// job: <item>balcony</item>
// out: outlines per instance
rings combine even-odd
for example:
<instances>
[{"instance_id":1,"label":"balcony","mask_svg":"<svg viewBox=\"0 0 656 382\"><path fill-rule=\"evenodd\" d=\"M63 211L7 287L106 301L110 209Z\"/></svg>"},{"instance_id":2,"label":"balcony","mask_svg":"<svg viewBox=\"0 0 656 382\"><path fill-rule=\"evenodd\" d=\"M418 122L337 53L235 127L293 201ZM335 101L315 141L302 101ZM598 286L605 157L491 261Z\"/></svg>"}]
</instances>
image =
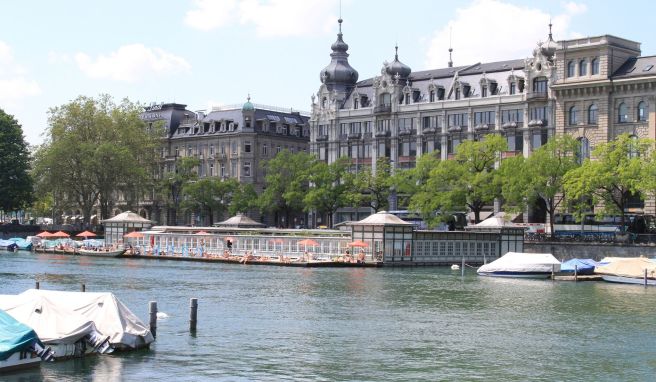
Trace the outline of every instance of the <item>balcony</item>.
<instances>
[{"instance_id":1,"label":"balcony","mask_svg":"<svg viewBox=\"0 0 656 382\"><path fill-rule=\"evenodd\" d=\"M357 132L351 132L347 134L347 139L350 140L357 140L361 139L362 135L361 133Z\"/></svg>"},{"instance_id":2,"label":"balcony","mask_svg":"<svg viewBox=\"0 0 656 382\"><path fill-rule=\"evenodd\" d=\"M399 136L412 135L416 135L416 130L414 129L401 129L398 134Z\"/></svg>"},{"instance_id":3,"label":"balcony","mask_svg":"<svg viewBox=\"0 0 656 382\"><path fill-rule=\"evenodd\" d=\"M474 126L474 130L477 131L487 131L494 127L494 125L484 124L478 124Z\"/></svg>"},{"instance_id":4,"label":"balcony","mask_svg":"<svg viewBox=\"0 0 656 382\"><path fill-rule=\"evenodd\" d=\"M528 127L541 127L546 126L548 125L548 121L545 119L536 119L534 120L530 120L528 123Z\"/></svg>"},{"instance_id":5,"label":"balcony","mask_svg":"<svg viewBox=\"0 0 656 382\"><path fill-rule=\"evenodd\" d=\"M370 132L366 132L363 134L363 138L365 139L369 139L372 138L372 133Z\"/></svg>"},{"instance_id":6,"label":"balcony","mask_svg":"<svg viewBox=\"0 0 656 382\"><path fill-rule=\"evenodd\" d=\"M436 127L425 127L422 129L422 133L424 134L428 134L437 132L437 131Z\"/></svg>"},{"instance_id":7,"label":"balcony","mask_svg":"<svg viewBox=\"0 0 656 382\"><path fill-rule=\"evenodd\" d=\"M510 129L514 129L518 127L519 126L517 122L506 122L501 125L501 126L502 129L506 130Z\"/></svg>"},{"instance_id":8,"label":"balcony","mask_svg":"<svg viewBox=\"0 0 656 382\"><path fill-rule=\"evenodd\" d=\"M316 141L318 142L323 141L328 141L328 135L319 135L316 137Z\"/></svg>"},{"instance_id":9,"label":"balcony","mask_svg":"<svg viewBox=\"0 0 656 382\"><path fill-rule=\"evenodd\" d=\"M390 113L391 111L391 104L384 104L386 105L381 105L374 107L374 112L375 114L384 113Z\"/></svg>"},{"instance_id":10,"label":"balcony","mask_svg":"<svg viewBox=\"0 0 656 382\"><path fill-rule=\"evenodd\" d=\"M545 100L545 102L548 98L548 93L546 92L531 92L527 94L526 99L528 101L534 101Z\"/></svg>"},{"instance_id":11,"label":"balcony","mask_svg":"<svg viewBox=\"0 0 656 382\"><path fill-rule=\"evenodd\" d=\"M380 131L376 131L374 135L376 137L386 137L390 136L390 131L388 130L378 130Z\"/></svg>"},{"instance_id":12,"label":"balcony","mask_svg":"<svg viewBox=\"0 0 656 382\"><path fill-rule=\"evenodd\" d=\"M463 126L451 126L447 128L448 132L459 132L463 131Z\"/></svg>"}]
</instances>

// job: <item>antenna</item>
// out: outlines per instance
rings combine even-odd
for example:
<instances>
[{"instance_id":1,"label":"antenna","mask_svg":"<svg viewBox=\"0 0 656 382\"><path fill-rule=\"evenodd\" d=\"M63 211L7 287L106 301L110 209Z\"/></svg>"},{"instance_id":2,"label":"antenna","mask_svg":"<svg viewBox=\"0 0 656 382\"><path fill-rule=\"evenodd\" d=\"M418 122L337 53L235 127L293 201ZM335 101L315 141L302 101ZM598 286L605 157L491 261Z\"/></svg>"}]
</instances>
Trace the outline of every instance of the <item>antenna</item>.
<instances>
[{"instance_id":1,"label":"antenna","mask_svg":"<svg viewBox=\"0 0 656 382\"><path fill-rule=\"evenodd\" d=\"M450 27L449 36L449 47L448 52L449 50L449 58L448 67L453 67L452 54L453 49L452 48L452 27Z\"/></svg>"}]
</instances>

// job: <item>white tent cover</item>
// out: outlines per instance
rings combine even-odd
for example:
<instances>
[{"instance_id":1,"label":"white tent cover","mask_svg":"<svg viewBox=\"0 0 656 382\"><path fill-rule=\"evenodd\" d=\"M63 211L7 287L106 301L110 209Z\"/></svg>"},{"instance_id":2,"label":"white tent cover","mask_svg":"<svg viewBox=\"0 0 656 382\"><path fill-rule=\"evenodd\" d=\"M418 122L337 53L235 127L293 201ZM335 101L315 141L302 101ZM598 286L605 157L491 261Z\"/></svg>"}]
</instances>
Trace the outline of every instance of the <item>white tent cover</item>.
<instances>
[{"instance_id":1,"label":"white tent cover","mask_svg":"<svg viewBox=\"0 0 656 382\"><path fill-rule=\"evenodd\" d=\"M29 289L18 296L45 296L56 305L78 313L94 323L98 330L106 336L110 336L110 344L119 349L135 349L144 347L153 342L154 339L149 329L112 293L72 292Z\"/></svg>"},{"instance_id":2,"label":"white tent cover","mask_svg":"<svg viewBox=\"0 0 656 382\"><path fill-rule=\"evenodd\" d=\"M500 272L551 272L553 267L554 272L559 272L561 263L551 254L545 253L534 253L512 252L508 252L500 258L480 267L477 272L481 273Z\"/></svg>"},{"instance_id":3,"label":"white tent cover","mask_svg":"<svg viewBox=\"0 0 656 382\"><path fill-rule=\"evenodd\" d=\"M595 267L595 273L618 276L636 278L643 278L645 269L647 270L647 277L650 278L656 279L656 262L649 260L650 259L640 257L636 258L618 258L614 257L612 258L604 258L601 262L609 262L608 264Z\"/></svg>"}]
</instances>

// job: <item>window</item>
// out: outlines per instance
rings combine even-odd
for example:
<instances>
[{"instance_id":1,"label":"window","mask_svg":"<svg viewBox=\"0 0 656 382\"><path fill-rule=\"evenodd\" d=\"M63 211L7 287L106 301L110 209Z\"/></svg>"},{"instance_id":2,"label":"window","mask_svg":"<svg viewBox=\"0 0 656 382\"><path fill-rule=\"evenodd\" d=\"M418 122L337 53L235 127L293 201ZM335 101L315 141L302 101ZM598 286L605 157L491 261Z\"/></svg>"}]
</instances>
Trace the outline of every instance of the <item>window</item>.
<instances>
[{"instance_id":1,"label":"window","mask_svg":"<svg viewBox=\"0 0 656 382\"><path fill-rule=\"evenodd\" d=\"M429 94L429 102L435 102L435 91L433 90L431 90Z\"/></svg>"},{"instance_id":2,"label":"window","mask_svg":"<svg viewBox=\"0 0 656 382\"><path fill-rule=\"evenodd\" d=\"M591 74L594 75L598 75L599 73L599 60L598 58L594 58L591 62Z\"/></svg>"},{"instance_id":3,"label":"window","mask_svg":"<svg viewBox=\"0 0 656 382\"><path fill-rule=\"evenodd\" d=\"M215 149L213 144L212 143L209 147L209 155L212 156L213 156L215 152L214 148Z\"/></svg>"},{"instance_id":4,"label":"window","mask_svg":"<svg viewBox=\"0 0 656 382\"><path fill-rule=\"evenodd\" d=\"M325 97L322 98L321 107L323 109L325 109L327 105L327 98Z\"/></svg>"},{"instance_id":5,"label":"window","mask_svg":"<svg viewBox=\"0 0 656 382\"><path fill-rule=\"evenodd\" d=\"M286 136L287 134L288 136L288 125L284 124L282 126L281 134Z\"/></svg>"},{"instance_id":6,"label":"window","mask_svg":"<svg viewBox=\"0 0 656 382\"><path fill-rule=\"evenodd\" d=\"M508 150L511 151L523 151L523 133L519 132L511 131L506 134L506 138L508 146Z\"/></svg>"},{"instance_id":7,"label":"window","mask_svg":"<svg viewBox=\"0 0 656 382\"><path fill-rule=\"evenodd\" d=\"M584 160L589 158L590 154L589 140L585 137L583 137L578 139L579 143L579 150L577 153L577 163L582 164Z\"/></svg>"},{"instance_id":8,"label":"window","mask_svg":"<svg viewBox=\"0 0 656 382\"><path fill-rule=\"evenodd\" d=\"M588 124L595 125L598 123L598 108L596 104L593 104L589 106L588 111Z\"/></svg>"},{"instance_id":9,"label":"window","mask_svg":"<svg viewBox=\"0 0 656 382\"><path fill-rule=\"evenodd\" d=\"M380 99L380 106L391 106L391 95L388 93L382 93Z\"/></svg>"},{"instance_id":10,"label":"window","mask_svg":"<svg viewBox=\"0 0 656 382\"><path fill-rule=\"evenodd\" d=\"M231 164L231 177L238 177L237 168L237 161L232 161Z\"/></svg>"},{"instance_id":11,"label":"window","mask_svg":"<svg viewBox=\"0 0 656 382\"><path fill-rule=\"evenodd\" d=\"M529 109L530 120L534 120L543 121L547 124L548 124L547 115L547 107L535 107Z\"/></svg>"},{"instance_id":12,"label":"window","mask_svg":"<svg viewBox=\"0 0 656 382\"><path fill-rule=\"evenodd\" d=\"M244 162L243 168L244 174L242 174L246 177L250 177L251 175L251 162L247 161L248 162Z\"/></svg>"},{"instance_id":13,"label":"window","mask_svg":"<svg viewBox=\"0 0 656 382\"><path fill-rule=\"evenodd\" d=\"M448 145L447 149L448 154L454 154L456 151L457 146L461 143L461 137L459 136L449 136L448 141Z\"/></svg>"},{"instance_id":14,"label":"window","mask_svg":"<svg viewBox=\"0 0 656 382\"><path fill-rule=\"evenodd\" d=\"M459 114L449 114L448 117L448 127L455 127L459 126L461 127L465 127L468 125L467 122L467 115L466 113L463 113Z\"/></svg>"},{"instance_id":15,"label":"window","mask_svg":"<svg viewBox=\"0 0 656 382\"><path fill-rule=\"evenodd\" d=\"M282 146L278 145L276 147L276 154L280 153L281 151L281 147Z\"/></svg>"},{"instance_id":16,"label":"window","mask_svg":"<svg viewBox=\"0 0 656 382\"><path fill-rule=\"evenodd\" d=\"M575 106L571 106L569 110L569 115L568 124L571 126L575 126L577 123L578 122L577 117L577 110Z\"/></svg>"},{"instance_id":17,"label":"window","mask_svg":"<svg viewBox=\"0 0 656 382\"><path fill-rule=\"evenodd\" d=\"M647 107L645 102L643 101L642 101L638 103L637 112L637 120L642 122L647 121Z\"/></svg>"},{"instance_id":18,"label":"window","mask_svg":"<svg viewBox=\"0 0 656 382\"><path fill-rule=\"evenodd\" d=\"M410 104L410 94L408 93L406 93L404 97L405 103L406 105Z\"/></svg>"},{"instance_id":19,"label":"window","mask_svg":"<svg viewBox=\"0 0 656 382\"><path fill-rule=\"evenodd\" d=\"M481 97L487 97L487 86L482 86L481 89Z\"/></svg>"},{"instance_id":20,"label":"window","mask_svg":"<svg viewBox=\"0 0 656 382\"><path fill-rule=\"evenodd\" d=\"M628 154L629 159L630 158L638 158L640 155L638 141L638 137L633 135L630 138L630 146Z\"/></svg>"},{"instance_id":21,"label":"window","mask_svg":"<svg viewBox=\"0 0 656 382\"><path fill-rule=\"evenodd\" d=\"M215 176L214 169L214 164L212 161L209 165L209 175L210 177L214 177Z\"/></svg>"},{"instance_id":22,"label":"window","mask_svg":"<svg viewBox=\"0 0 656 382\"><path fill-rule=\"evenodd\" d=\"M234 156L235 155L238 153L237 146L237 142L235 141L234 140L231 144L231 152Z\"/></svg>"},{"instance_id":23,"label":"window","mask_svg":"<svg viewBox=\"0 0 656 382\"><path fill-rule=\"evenodd\" d=\"M511 82L510 85L509 94L512 95L516 94L516 84L515 82Z\"/></svg>"},{"instance_id":24,"label":"window","mask_svg":"<svg viewBox=\"0 0 656 382\"><path fill-rule=\"evenodd\" d=\"M506 123L515 122L523 122L523 110L519 109L512 109L508 110L502 110L501 113L501 122L502 124Z\"/></svg>"},{"instance_id":25,"label":"window","mask_svg":"<svg viewBox=\"0 0 656 382\"><path fill-rule=\"evenodd\" d=\"M175 148L175 157L179 157L180 155L179 147L177 145Z\"/></svg>"},{"instance_id":26,"label":"window","mask_svg":"<svg viewBox=\"0 0 656 382\"><path fill-rule=\"evenodd\" d=\"M628 108L625 103L622 102L618 107L618 122L620 123L624 123L628 122Z\"/></svg>"},{"instance_id":27,"label":"window","mask_svg":"<svg viewBox=\"0 0 656 382\"><path fill-rule=\"evenodd\" d=\"M460 90L461 89L457 88L455 90L455 100L459 100L460 98Z\"/></svg>"},{"instance_id":28,"label":"window","mask_svg":"<svg viewBox=\"0 0 656 382\"><path fill-rule=\"evenodd\" d=\"M445 94L445 89L443 88L439 88L438 91L438 100L444 100Z\"/></svg>"},{"instance_id":29,"label":"window","mask_svg":"<svg viewBox=\"0 0 656 382\"><path fill-rule=\"evenodd\" d=\"M575 75L575 65L574 61L569 61L567 65L567 77L574 77Z\"/></svg>"},{"instance_id":30,"label":"window","mask_svg":"<svg viewBox=\"0 0 656 382\"><path fill-rule=\"evenodd\" d=\"M547 93L547 78L545 77L538 77L533 80L533 92L536 93Z\"/></svg>"},{"instance_id":31,"label":"window","mask_svg":"<svg viewBox=\"0 0 656 382\"><path fill-rule=\"evenodd\" d=\"M244 152L246 153L250 153L251 151L251 142L249 141L245 141L244 148Z\"/></svg>"},{"instance_id":32,"label":"window","mask_svg":"<svg viewBox=\"0 0 656 382\"><path fill-rule=\"evenodd\" d=\"M532 149L534 150L538 148L547 143L548 138L548 134L547 130L542 130L538 131L534 131L532 135Z\"/></svg>"},{"instance_id":33,"label":"window","mask_svg":"<svg viewBox=\"0 0 656 382\"><path fill-rule=\"evenodd\" d=\"M495 123L495 119L496 113L493 111L488 111L484 112L475 112L474 115L474 125L476 126L485 124L490 125L494 125Z\"/></svg>"},{"instance_id":34,"label":"window","mask_svg":"<svg viewBox=\"0 0 656 382\"><path fill-rule=\"evenodd\" d=\"M579 74L580 76L584 76L587 75L587 60L584 59L579 62Z\"/></svg>"},{"instance_id":35,"label":"window","mask_svg":"<svg viewBox=\"0 0 656 382\"><path fill-rule=\"evenodd\" d=\"M226 178L225 165L224 163L223 163L221 163L220 168L220 177L224 178L225 176Z\"/></svg>"},{"instance_id":36,"label":"window","mask_svg":"<svg viewBox=\"0 0 656 382\"><path fill-rule=\"evenodd\" d=\"M424 118L423 116L423 121L422 128L425 129L432 128L436 129L437 127L437 116L425 116Z\"/></svg>"}]
</instances>

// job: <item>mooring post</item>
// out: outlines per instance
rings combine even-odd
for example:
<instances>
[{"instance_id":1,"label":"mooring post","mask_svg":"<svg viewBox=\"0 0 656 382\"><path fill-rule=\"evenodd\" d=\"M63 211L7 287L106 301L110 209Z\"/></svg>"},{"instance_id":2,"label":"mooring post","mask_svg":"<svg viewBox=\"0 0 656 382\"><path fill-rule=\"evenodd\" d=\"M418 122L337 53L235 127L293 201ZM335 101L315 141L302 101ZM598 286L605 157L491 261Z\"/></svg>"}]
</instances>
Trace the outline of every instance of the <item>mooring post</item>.
<instances>
[{"instance_id":1,"label":"mooring post","mask_svg":"<svg viewBox=\"0 0 656 382\"><path fill-rule=\"evenodd\" d=\"M86 286L83 282L81 285L81 292L86 292Z\"/></svg>"},{"instance_id":2,"label":"mooring post","mask_svg":"<svg viewBox=\"0 0 656 382\"><path fill-rule=\"evenodd\" d=\"M645 268L644 273L644 286L647 287L648 285L648 270L649 269Z\"/></svg>"},{"instance_id":3,"label":"mooring post","mask_svg":"<svg viewBox=\"0 0 656 382\"><path fill-rule=\"evenodd\" d=\"M555 264L552 264L551 278L553 282L554 280L555 282Z\"/></svg>"},{"instance_id":4,"label":"mooring post","mask_svg":"<svg viewBox=\"0 0 656 382\"><path fill-rule=\"evenodd\" d=\"M40 289L40 282L38 281L36 281L35 285L35 289Z\"/></svg>"},{"instance_id":5,"label":"mooring post","mask_svg":"<svg viewBox=\"0 0 656 382\"><path fill-rule=\"evenodd\" d=\"M576 283L578 280L578 266L579 265L575 264L574 271L574 277Z\"/></svg>"},{"instance_id":6,"label":"mooring post","mask_svg":"<svg viewBox=\"0 0 656 382\"><path fill-rule=\"evenodd\" d=\"M150 301L149 304L149 322L150 330L154 338L156 337L157 325L157 314L158 310L156 301Z\"/></svg>"},{"instance_id":7,"label":"mooring post","mask_svg":"<svg viewBox=\"0 0 656 382\"><path fill-rule=\"evenodd\" d=\"M197 319L198 299L196 298L191 298L190 301L190 318L189 325L190 332L194 332L196 331L197 323Z\"/></svg>"},{"instance_id":8,"label":"mooring post","mask_svg":"<svg viewBox=\"0 0 656 382\"><path fill-rule=\"evenodd\" d=\"M465 269L465 259L463 255L461 265L461 277L464 277Z\"/></svg>"}]
</instances>

